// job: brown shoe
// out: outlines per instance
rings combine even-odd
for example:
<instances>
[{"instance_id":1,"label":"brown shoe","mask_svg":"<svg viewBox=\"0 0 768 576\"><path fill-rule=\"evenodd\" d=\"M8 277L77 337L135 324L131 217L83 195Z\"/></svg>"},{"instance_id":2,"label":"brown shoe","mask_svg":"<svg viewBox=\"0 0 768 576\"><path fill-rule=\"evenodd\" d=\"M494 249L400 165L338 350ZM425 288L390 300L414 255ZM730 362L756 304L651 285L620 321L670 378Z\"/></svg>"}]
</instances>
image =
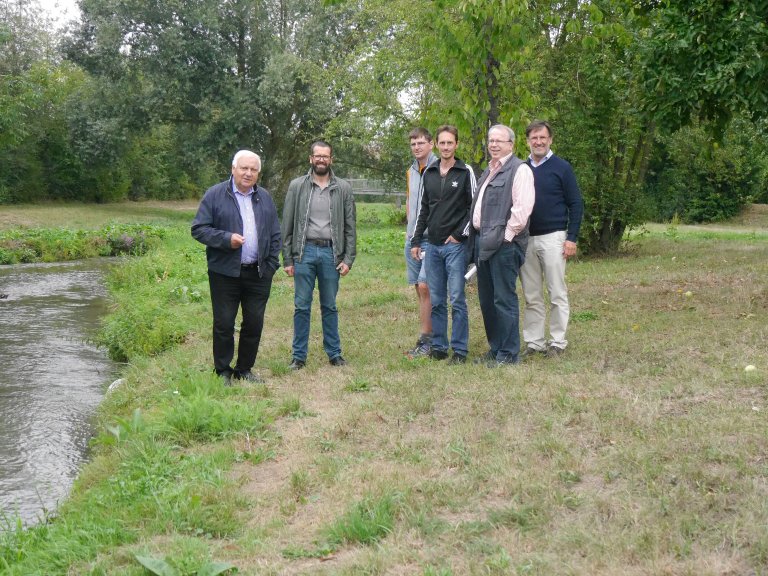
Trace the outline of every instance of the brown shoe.
<instances>
[{"instance_id":1,"label":"brown shoe","mask_svg":"<svg viewBox=\"0 0 768 576\"><path fill-rule=\"evenodd\" d=\"M557 358L561 356L565 353L565 349L554 346L549 346L545 354L547 358Z\"/></svg>"},{"instance_id":2,"label":"brown shoe","mask_svg":"<svg viewBox=\"0 0 768 576\"><path fill-rule=\"evenodd\" d=\"M519 353L519 361L525 361L533 358L538 355L543 356L547 354L547 351L535 349L535 348L528 346Z\"/></svg>"}]
</instances>

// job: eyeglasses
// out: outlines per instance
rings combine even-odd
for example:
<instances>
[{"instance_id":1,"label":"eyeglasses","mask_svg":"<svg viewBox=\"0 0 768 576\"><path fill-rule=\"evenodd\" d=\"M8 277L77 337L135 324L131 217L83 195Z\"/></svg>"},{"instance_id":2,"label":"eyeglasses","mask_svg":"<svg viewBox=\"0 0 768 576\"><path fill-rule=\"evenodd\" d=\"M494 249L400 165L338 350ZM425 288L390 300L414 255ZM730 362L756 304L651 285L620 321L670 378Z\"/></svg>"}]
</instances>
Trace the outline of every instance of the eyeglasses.
<instances>
[{"instance_id":1,"label":"eyeglasses","mask_svg":"<svg viewBox=\"0 0 768 576\"><path fill-rule=\"evenodd\" d=\"M410 147L415 148L415 147L419 147L430 144L430 142L423 141L421 142L412 142L410 143Z\"/></svg>"},{"instance_id":2,"label":"eyeglasses","mask_svg":"<svg viewBox=\"0 0 768 576\"><path fill-rule=\"evenodd\" d=\"M493 145L497 145L505 143L511 143L514 141L510 140L498 140L492 139L487 142L489 146Z\"/></svg>"},{"instance_id":3,"label":"eyeglasses","mask_svg":"<svg viewBox=\"0 0 768 576\"><path fill-rule=\"evenodd\" d=\"M312 158L319 161L327 161L331 159L331 156L325 155L313 155Z\"/></svg>"}]
</instances>

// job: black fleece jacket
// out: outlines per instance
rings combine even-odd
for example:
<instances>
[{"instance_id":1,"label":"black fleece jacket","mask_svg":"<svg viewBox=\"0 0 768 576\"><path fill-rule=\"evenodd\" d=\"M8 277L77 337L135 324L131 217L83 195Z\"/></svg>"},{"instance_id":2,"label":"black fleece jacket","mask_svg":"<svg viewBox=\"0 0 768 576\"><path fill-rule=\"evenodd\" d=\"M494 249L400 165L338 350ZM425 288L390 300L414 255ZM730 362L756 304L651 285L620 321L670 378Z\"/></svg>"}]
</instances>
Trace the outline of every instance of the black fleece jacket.
<instances>
[{"instance_id":1,"label":"black fleece jacket","mask_svg":"<svg viewBox=\"0 0 768 576\"><path fill-rule=\"evenodd\" d=\"M461 241L467 236L472 200L476 187L476 181L472 168L457 158L454 165L443 178L440 174L440 162L435 162L424 171L423 180L423 194L416 227L410 245L416 245L421 242L424 231L429 230L427 239L431 244L442 245L450 235L456 240Z\"/></svg>"}]
</instances>

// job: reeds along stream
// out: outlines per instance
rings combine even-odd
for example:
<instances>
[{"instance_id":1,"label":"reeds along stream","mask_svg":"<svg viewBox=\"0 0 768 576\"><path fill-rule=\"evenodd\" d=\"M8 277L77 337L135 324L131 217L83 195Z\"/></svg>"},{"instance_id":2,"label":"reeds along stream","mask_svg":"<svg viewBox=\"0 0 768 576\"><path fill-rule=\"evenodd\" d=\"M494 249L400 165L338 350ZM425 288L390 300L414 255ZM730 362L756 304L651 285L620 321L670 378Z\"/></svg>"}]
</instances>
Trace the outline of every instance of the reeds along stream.
<instances>
[{"instance_id":1,"label":"reeds along stream","mask_svg":"<svg viewBox=\"0 0 768 576\"><path fill-rule=\"evenodd\" d=\"M0 520L15 519L18 515L25 524L34 523L56 509L57 505L67 494L83 462L91 432L91 419L113 375L114 367L104 352L89 344L106 309L105 276L108 260L91 260L70 263L0 266L0 373Z\"/></svg>"}]
</instances>

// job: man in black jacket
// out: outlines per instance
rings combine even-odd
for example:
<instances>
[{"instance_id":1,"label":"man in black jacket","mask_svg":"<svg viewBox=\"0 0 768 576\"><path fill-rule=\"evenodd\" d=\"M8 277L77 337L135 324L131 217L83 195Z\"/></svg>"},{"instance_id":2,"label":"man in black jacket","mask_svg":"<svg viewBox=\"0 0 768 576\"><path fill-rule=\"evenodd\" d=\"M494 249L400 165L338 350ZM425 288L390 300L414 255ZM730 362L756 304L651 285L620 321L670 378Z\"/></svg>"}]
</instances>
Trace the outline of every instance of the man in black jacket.
<instances>
[{"instance_id":1,"label":"man in black jacket","mask_svg":"<svg viewBox=\"0 0 768 576\"><path fill-rule=\"evenodd\" d=\"M458 131L454 126L444 125L437 128L436 137L440 160L427 167L423 174L423 196L415 230L411 242L411 256L420 260L420 246L423 234L427 230L426 262L427 266L427 280L431 297L431 314L433 335L430 357L438 361L448 357L447 320L447 301L449 297L452 310L452 325L450 345L453 351L451 363L465 363L468 350L469 335L468 312L465 297L465 274L468 256L467 245L469 214L476 183L472 168L455 157L458 141Z\"/></svg>"},{"instance_id":2,"label":"man in black jacket","mask_svg":"<svg viewBox=\"0 0 768 576\"><path fill-rule=\"evenodd\" d=\"M192 237L206 245L209 281L213 313L213 346L214 370L229 386L232 377L250 382L264 382L252 369L258 352L266 305L270 294L273 275L279 265L278 255L281 247L281 233L275 205L268 191L257 185L261 164L260 156L248 150L241 150L233 157L231 178L212 187L205 193L191 227ZM240 306L242 315L237 361L233 369L230 364L234 356L234 324Z\"/></svg>"}]
</instances>

